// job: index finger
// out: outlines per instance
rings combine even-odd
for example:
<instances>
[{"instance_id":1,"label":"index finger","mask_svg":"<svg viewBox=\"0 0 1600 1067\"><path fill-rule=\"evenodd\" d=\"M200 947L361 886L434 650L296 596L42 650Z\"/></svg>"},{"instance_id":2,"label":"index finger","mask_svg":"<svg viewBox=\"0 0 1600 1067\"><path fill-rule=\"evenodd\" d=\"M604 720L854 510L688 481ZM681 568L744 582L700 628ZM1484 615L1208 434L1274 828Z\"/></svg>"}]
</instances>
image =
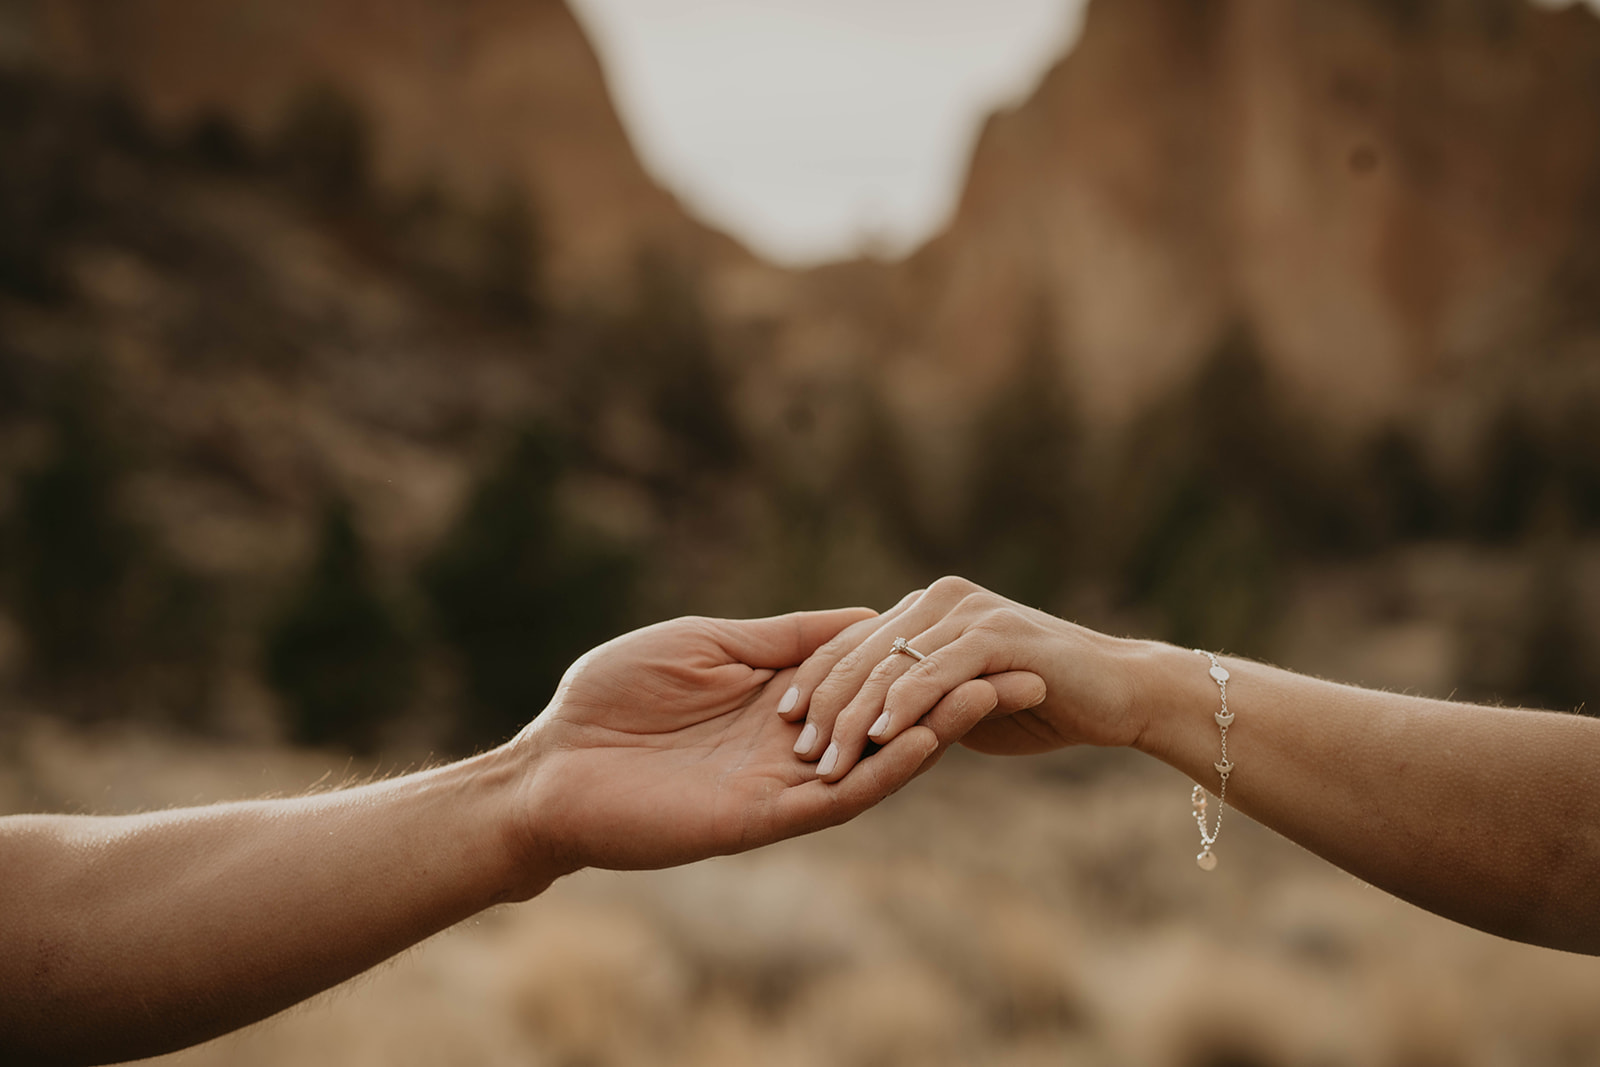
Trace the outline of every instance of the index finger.
<instances>
[{"instance_id":1,"label":"index finger","mask_svg":"<svg viewBox=\"0 0 1600 1067\"><path fill-rule=\"evenodd\" d=\"M746 620L719 620L719 629L724 647L740 661L753 667L779 669L797 666L817 652L819 648L853 625L877 617L872 608L852 607L831 610L795 612L779 616Z\"/></svg>"}]
</instances>

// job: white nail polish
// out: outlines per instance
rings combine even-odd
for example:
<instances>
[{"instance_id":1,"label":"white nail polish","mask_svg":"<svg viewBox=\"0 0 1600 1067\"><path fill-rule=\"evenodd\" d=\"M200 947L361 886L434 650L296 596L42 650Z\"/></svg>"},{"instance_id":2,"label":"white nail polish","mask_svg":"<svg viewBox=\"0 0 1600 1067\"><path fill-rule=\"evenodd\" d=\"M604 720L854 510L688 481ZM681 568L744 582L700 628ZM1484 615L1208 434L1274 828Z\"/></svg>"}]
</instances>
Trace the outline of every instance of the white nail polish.
<instances>
[{"instance_id":1,"label":"white nail polish","mask_svg":"<svg viewBox=\"0 0 1600 1067\"><path fill-rule=\"evenodd\" d=\"M868 732L869 737L876 738L882 735L887 729L890 723L890 714L885 710L878 718Z\"/></svg>"},{"instance_id":2,"label":"white nail polish","mask_svg":"<svg viewBox=\"0 0 1600 1067\"><path fill-rule=\"evenodd\" d=\"M832 772L838 761L839 753L836 743L831 743L821 759L817 767L818 776L825 776Z\"/></svg>"},{"instance_id":3,"label":"white nail polish","mask_svg":"<svg viewBox=\"0 0 1600 1067\"><path fill-rule=\"evenodd\" d=\"M800 693L797 687L790 687L784 694L778 707L778 714L784 714L790 711L797 705Z\"/></svg>"},{"instance_id":4,"label":"white nail polish","mask_svg":"<svg viewBox=\"0 0 1600 1067\"><path fill-rule=\"evenodd\" d=\"M804 755L809 752L814 745L818 735L818 731L815 725L808 723L795 743L794 750L797 755Z\"/></svg>"}]
</instances>

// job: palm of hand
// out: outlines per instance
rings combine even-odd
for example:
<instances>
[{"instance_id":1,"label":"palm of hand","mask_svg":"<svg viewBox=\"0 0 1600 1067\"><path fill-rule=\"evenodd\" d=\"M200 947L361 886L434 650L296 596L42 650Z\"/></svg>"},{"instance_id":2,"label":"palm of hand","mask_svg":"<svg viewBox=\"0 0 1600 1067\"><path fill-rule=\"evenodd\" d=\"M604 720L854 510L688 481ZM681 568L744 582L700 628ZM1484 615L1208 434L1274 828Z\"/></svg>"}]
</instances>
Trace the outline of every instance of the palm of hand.
<instances>
[{"instance_id":1,"label":"palm of hand","mask_svg":"<svg viewBox=\"0 0 1600 1067\"><path fill-rule=\"evenodd\" d=\"M547 769L530 799L547 838L569 868L588 865L617 869L656 868L742 850L846 819L900 783L890 784L875 796L823 784L791 750L799 728L780 719L776 711L793 669L751 666L733 652L744 624L705 619L680 619L630 633L592 651L570 668L548 710L518 738L542 747ZM908 780L920 759L903 774Z\"/></svg>"}]
</instances>

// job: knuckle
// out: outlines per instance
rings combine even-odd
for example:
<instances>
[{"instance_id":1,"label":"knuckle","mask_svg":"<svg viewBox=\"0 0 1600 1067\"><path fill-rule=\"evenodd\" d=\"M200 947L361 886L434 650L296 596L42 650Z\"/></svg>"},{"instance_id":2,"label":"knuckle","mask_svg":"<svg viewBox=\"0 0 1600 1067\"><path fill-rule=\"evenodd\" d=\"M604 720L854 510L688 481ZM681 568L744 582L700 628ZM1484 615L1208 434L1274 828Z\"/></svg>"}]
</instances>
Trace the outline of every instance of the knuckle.
<instances>
[{"instance_id":1,"label":"knuckle","mask_svg":"<svg viewBox=\"0 0 1600 1067\"><path fill-rule=\"evenodd\" d=\"M695 615L683 617L680 621L680 625L690 632L703 635L715 635L720 634L722 620L718 620L704 616Z\"/></svg>"},{"instance_id":2,"label":"knuckle","mask_svg":"<svg viewBox=\"0 0 1600 1067\"><path fill-rule=\"evenodd\" d=\"M989 615L1004 612L1009 606L1008 601L985 589L978 588L968 594L963 600L961 606L975 615Z\"/></svg>"},{"instance_id":3,"label":"knuckle","mask_svg":"<svg viewBox=\"0 0 1600 1067\"><path fill-rule=\"evenodd\" d=\"M881 660L874 666L869 677L869 682L875 682L880 683L894 678L897 666L892 657Z\"/></svg>"},{"instance_id":4,"label":"knuckle","mask_svg":"<svg viewBox=\"0 0 1600 1067\"><path fill-rule=\"evenodd\" d=\"M896 680L891 684L884 698L884 709L895 713L909 704L918 704L925 679L914 674L907 674Z\"/></svg>"},{"instance_id":5,"label":"knuckle","mask_svg":"<svg viewBox=\"0 0 1600 1067\"><path fill-rule=\"evenodd\" d=\"M849 651L857 647L882 624L879 616L873 616L858 621L846 627L827 641L823 646L835 658L841 657Z\"/></svg>"},{"instance_id":6,"label":"knuckle","mask_svg":"<svg viewBox=\"0 0 1600 1067\"><path fill-rule=\"evenodd\" d=\"M912 591L902 598L891 611L895 611L901 609L910 607L916 603L928 592L928 588L920 588Z\"/></svg>"},{"instance_id":7,"label":"knuckle","mask_svg":"<svg viewBox=\"0 0 1600 1067\"><path fill-rule=\"evenodd\" d=\"M980 588L968 579L955 575L947 575L938 579L928 587L928 592L943 600L948 600L958 603Z\"/></svg>"},{"instance_id":8,"label":"knuckle","mask_svg":"<svg viewBox=\"0 0 1600 1067\"><path fill-rule=\"evenodd\" d=\"M1014 610L1005 604L983 604L971 629L986 634L1003 637L1017 633L1022 621Z\"/></svg>"},{"instance_id":9,"label":"knuckle","mask_svg":"<svg viewBox=\"0 0 1600 1067\"><path fill-rule=\"evenodd\" d=\"M924 659L914 664L913 668L903 673L902 677L909 685L914 687L919 680L930 680L940 675L946 658L942 653L944 649L939 649L925 655Z\"/></svg>"},{"instance_id":10,"label":"knuckle","mask_svg":"<svg viewBox=\"0 0 1600 1067\"><path fill-rule=\"evenodd\" d=\"M825 717L831 709L836 709L843 704L841 697L844 691L844 682L835 674L831 674L820 683L813 692L811 700L811 709L807 719L815 719Z\"/></svg>"},{"instance_id":11,"label":"knuckle","mask_svg":"<svg viewBox=\"0 0 1600 1067\"><path fill-rule=\"evenodd\" d=\"M827 661L842 661L847 655L847 651L850 646L850 638L849 631L847 630L830 639L820 647L813 657Z\"/></svg>"}]
</instances>

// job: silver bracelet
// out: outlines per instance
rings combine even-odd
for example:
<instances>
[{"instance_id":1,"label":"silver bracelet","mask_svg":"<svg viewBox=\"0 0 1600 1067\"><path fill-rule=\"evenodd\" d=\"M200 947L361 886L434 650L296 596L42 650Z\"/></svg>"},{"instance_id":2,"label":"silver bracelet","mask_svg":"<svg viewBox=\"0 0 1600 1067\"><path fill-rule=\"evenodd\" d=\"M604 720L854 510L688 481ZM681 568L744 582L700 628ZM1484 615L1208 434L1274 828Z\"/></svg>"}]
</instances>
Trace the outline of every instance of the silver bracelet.
<instances>
[{"instance_id":1,"label":"silver bracelet","mask_svg":"<svg viewBox=\"0 0 1600 1067\"><path fill-rule=\"evenodd\" d=\"M1228 730L1234 718L1227 705L1227 684L1230 674L1214 654L1200 649L1194 649L1196 653L1209 659L1211 666L1208 673L1218 683L1221 700L1221 709L1213 715L1220 729L1221 760L1213 764L1221 779L1217 793L1218 807L1215 825L1208 831L1206 813L1208 802L1205 788L1197 783L1191 791L1191 800L1195 819L1199 830L1202 849L1196 857L1197 866L1206 871L1213 870L1217 864L1217 858L1212 849L1220 831L1228 781L1234 767L1228 756L1227 747Z\"/></svg>"}]
</instances>

